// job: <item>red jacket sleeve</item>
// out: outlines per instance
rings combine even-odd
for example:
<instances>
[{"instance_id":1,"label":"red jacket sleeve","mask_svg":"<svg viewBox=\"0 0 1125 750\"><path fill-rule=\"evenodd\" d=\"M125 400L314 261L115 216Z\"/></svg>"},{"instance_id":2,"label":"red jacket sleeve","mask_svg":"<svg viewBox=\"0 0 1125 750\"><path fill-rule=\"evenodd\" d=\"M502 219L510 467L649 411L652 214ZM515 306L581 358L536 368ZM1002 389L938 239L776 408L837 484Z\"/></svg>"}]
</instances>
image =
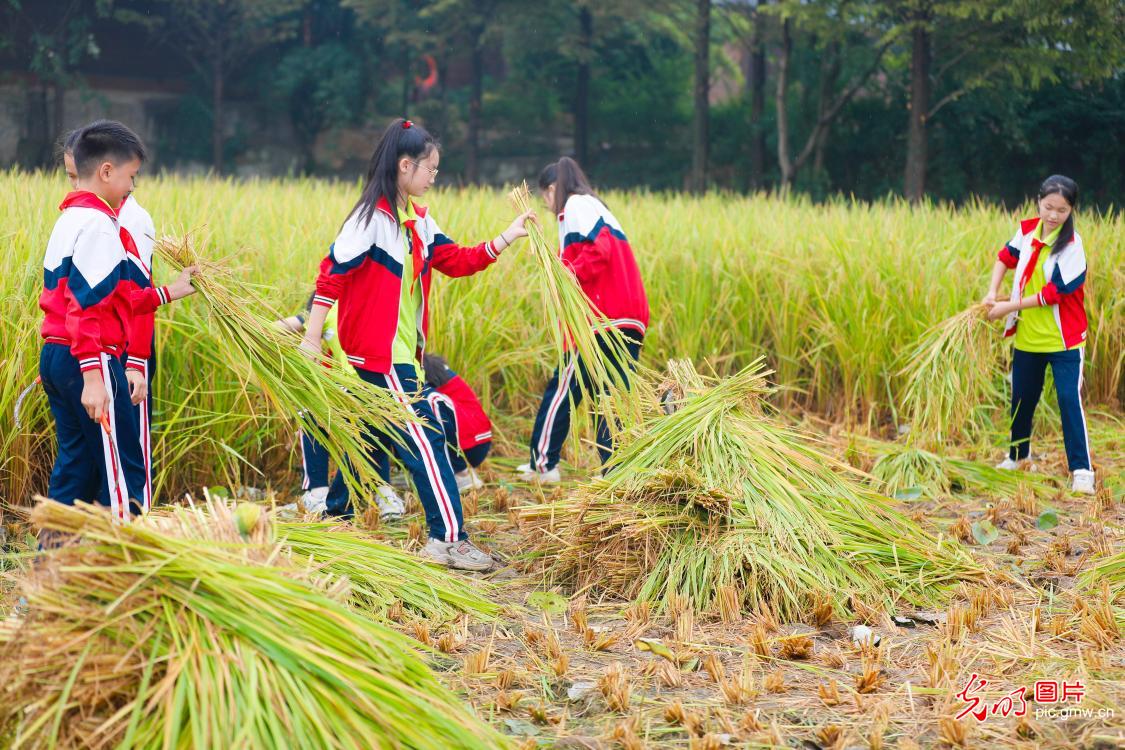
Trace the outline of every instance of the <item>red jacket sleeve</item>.
<instances>
[{"instance_id":1,"label":"red jacket sleeve","mask_svg":"<svg viewBox=\"0 0 1125 750\"><path fill-rule=\"evenodd\" d=\"M68 287L66 294L67 307L65 323L67 334L71 342L71 353L79 362L81 371L95 370L101 367L100 356L102 349L102 340L100 322L100 308L110 303L104 300L84 308Z\"/></svg>"},{"instance_id":2,"label":"red jacket sleeve","mask_svg":"<svg viewBox=\"0 0 1125 750\"><path fill-rule=\"evenodd\" d=\"M370 254L379 249L378 220L374 219L367 222L360 221L359 215L353 214L344 223L320 265L312 304L329 308L339 299L353 274L361 268Z\"/></svg>"},{"instance_id":3,"label":"red jacket sleeve","mask_svg":"<svg viewBox=\"0 0 1125 750\"><path fill-rule=\"evenodd\" d=\"M1004 245L1000 250L998 254L998 259L1009 269L1014 269L1018 266L1019 251L1015 249L1010 245Z\"/></svg>"},{"instance_id":4,"label":"red jacket sleeve","mask_svg":"<svg viewBox=\"0 0 1125 750\"><path fill-rule=\"evenodd\" d=\"M430 261L433 268L450 277L460 277L472 275L486 268L497 260L498 256L491 241L471 247L461 247L439 232L430 246Z\"/></svg>"},{"instance_id":5,"label":"red jacket sleeve","mask_svg":"<svg viewBox=\"0 0 1125 750\"><path fill-rule=\"evenodd\" d=\"M170 302L167 287L154 288L149 287L142 289L135 289L131 295L132 317L129 334L126 367L143 372L147 361L152 355L152 343L154 334L155 314L156 307Z\"/></svg>"},{"instance_id":6,"label":"red jacket sleeve","mask_svg":"<svg viewBox=\"0 0 1125 750\"><path fill-rule=\"evenodd\" d=\"M312 304L331 308L339 297L346 281L347 274L354 269L337 264L331 253L321 261L315 288Z\"/></svg>"}]
</instances>

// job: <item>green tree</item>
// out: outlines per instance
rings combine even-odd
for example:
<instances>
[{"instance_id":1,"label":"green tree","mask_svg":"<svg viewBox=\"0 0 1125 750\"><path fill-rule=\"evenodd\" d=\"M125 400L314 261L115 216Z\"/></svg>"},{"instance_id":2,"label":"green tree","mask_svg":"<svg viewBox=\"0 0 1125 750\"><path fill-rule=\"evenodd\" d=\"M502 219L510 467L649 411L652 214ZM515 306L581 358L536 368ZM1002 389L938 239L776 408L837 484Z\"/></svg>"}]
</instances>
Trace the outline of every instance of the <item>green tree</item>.
<instances>
[{"instance_id":1,"label":"green tree","mask_svg":"<svg viewBox=\"0 0 1125 750\"><path fill-rule=\"evenodd\" d=\"M772 8L780 18L780 41L777 55L776 106L778 160L783 188L791 188L795 183L799 172L812 157L814 173L822 172L827 139L833 123L844 107L880 68L884 56L894 40L893 33L885 34L867 24L874 11L872 3L861 0L842 0L812 4L791 0L784 0ZM799 31L819 59L816 110L809 133L800 149L793 155L790 141L789 92L794 37ZM844 87L838 86L845 59L849 56L856 59L856 69ZM804 88L810 92L814 87L814 81L804 81Z\"/></svg>"},{"instance_id":2,"label":"green tree","mask_svg":"<svg viewBox=\"0 0 1125 750\"><path fill-rule=\"evenodd\" d=\"M301 0L157 0L160 13L156 17L133 12L128 19L146 26L167 44L178 50L207 83L211 93L211 166L216 174L223 171L223 149L225 138L225 100L227 84L253 56L264 48L290 38L297 32L297 12L301 7Z\"/></svg>"},{"instance_id":3,"label":"green tree","mask_svg":"<svg viewBox=\"0 0 1125 750\"><path fill-rule=\"evenodd\" d=\"M1003 94L1006 87L1035 89L1066 76L1075 81L1096 81L1121 70L1125 55L1125 6L1118 0L892 0L885 4L879 22L898 38L909 39L907 144L903 180L906 197L917 201L925 194L928 157L928 128L936 115L952 102L974 90L993 89Z\"/></svg>"},{"instance_id":4,"label":"green tree","mask_svg":"<svg viewBox=\"0 0 1125 750\"><path fill-rule=\"evenodd\" d=\"M52 162L54 138L66 127L65 96L68 89L82 85L82 77L78 70L83 63L97 58L100 52L93 30L96 19L108 16L113 10L113 0L32 0L0 0L0 20L6 32L0 39L0 54L10 59L14 65L33 75L38 86L28 90L29 119L28 138L20 147L25 163L31 166L45 166ZM48 91L52 99L48 105Z\"/></svg>"},{"instance_id":5,"label":"green tree","mask_svg":"<svg viewBox=\"0 0 1125 750\"><path fill-rule=\"evenodd\" d=\"M694 63L693 94L692 152L691 187L694 192L701 193L706 190L709 149L710 68L711 42L711 0L696 0L693 41L693 59Z\"/></svg>"},{"instance_id":6,"label":"green tree","mask_svg":"<svg viewBox=\"0 0 1125 750\"><path fill-rule=\"evenodd\" d=\"M273 85L266 90L273 101L281 103L292 125L301 153L301 170L308 175L316 169L314 150L319 135L334 125L339 126L355 122L365 112L366 64L376 53L366 45L362 36L354 33L355 19L353 12L341 7L338 0L306 0L301 12L300 31L295 42L283 51L275 67L271 68Z\"/></svg>"}]
</instances>

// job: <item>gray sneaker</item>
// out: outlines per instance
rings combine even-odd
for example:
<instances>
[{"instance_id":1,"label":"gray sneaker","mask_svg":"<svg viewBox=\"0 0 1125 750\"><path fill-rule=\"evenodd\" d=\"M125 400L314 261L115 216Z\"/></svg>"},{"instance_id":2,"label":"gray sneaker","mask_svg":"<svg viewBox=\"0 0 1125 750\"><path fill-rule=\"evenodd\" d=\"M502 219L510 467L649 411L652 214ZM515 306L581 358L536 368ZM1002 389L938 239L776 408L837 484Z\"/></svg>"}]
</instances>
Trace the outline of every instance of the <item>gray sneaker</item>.
<instances>
[{"instance_id":1,"label":"gray sneaker","mask_svg":"<svg viewBox=\"0 0 1125 750\"><path fill-rule=\"evenodd\" d=\"M406 513L405 502L391 486L383 485L376 489L374 500L380 512L380 520L386 522L399 521Z\"/></svg>"},{"instance_id":2,"label":"gray sneaker","mask_svg":"<svg viewBox=\"0 0 1125 750\"><path fill-rule=\"evenodd\" d=\"M435 562L457 569L473 571L487 571L495 564L491 557L479 549L468 540L450 543L431 538L422 550L423 554Z\"/></svg>"}]
</instances>

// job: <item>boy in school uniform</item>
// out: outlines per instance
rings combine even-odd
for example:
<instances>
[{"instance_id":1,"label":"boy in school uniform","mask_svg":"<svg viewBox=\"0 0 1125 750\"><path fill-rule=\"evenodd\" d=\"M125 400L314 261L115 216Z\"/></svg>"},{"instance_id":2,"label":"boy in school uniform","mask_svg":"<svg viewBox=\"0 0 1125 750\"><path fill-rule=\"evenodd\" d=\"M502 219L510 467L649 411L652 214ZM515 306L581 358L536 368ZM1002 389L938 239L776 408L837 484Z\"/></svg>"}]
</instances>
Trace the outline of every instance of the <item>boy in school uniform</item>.
<instances>
[{"instance_id":1,"label":"boy in school uniform","mask_svg":"<svg viewBox=\"0 0 1125 750\"><path fill-rule=\"evenodd\" d=\"M128 339L128 349L122 357L128 378L130 371L134 371L144 378L145 387L142 392L134 383L138 377L130 377L131 396L138 425L139 437L145 469L145 486L141 503L143 511L148 512L152 502L151 420L153 392L152 386L155 367L154 340L155 312L134 312ZM140 204L134 195L128 194L117 208L119 232L129 260L127 267L127 284L131 291L153 287L153 261L156 230L151 216ZM64 169L73 188L77 188L77 170L74 158L74 145L83 128L78 128L70 132L64 141L63 154Z\"/></svg>"},{"instance_id":2,"label":"boy in school uniform","mask_svg":"<svg viewBox=\"0 0 1125 750\"><path fill-rule=\"evenodd\" d=\"M130 393L147 390L140 373L127 376L121 358L128 344L134 313L152 312L160 305L193 293L190 268L168 287L135 289L127 282L129 264L115 208L129 195L146 153L142 142L129 128L115 121L99 121L82 128L73 141L76 187L60 205L62 212L53 229L44 258L44 285L39 304L45 315L41 330L44 343L40 360L40 376L55 423L58 452L48 486L48 496L67 505L79 499L108 505L116 520L125 521L140 511L146 480L144 461Z\"/></svg>"}]
</instances>

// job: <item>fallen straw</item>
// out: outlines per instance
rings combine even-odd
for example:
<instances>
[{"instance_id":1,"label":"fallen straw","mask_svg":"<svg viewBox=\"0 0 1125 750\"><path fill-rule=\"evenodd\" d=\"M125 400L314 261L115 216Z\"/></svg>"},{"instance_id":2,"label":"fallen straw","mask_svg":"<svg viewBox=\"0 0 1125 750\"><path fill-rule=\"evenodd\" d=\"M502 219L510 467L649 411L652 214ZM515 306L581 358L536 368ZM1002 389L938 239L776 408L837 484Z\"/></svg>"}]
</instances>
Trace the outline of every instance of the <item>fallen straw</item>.
<instances>
[{"instance_id":1,"label":"fallen straw","mask_svg":"<svg viewBox=\"0 0 1125 750\"><path fill-rule=\"evenodd\" d=\"M490 585L453 575L417 556L371 539L353 527L325 522L303 523L288 522L276 524L276 535L295 562L305 562L314 572L348 580L349 600L355 608L382 618L397 601L411 614L425 618L432 623L447 621L465 613L494 618L500 608L490 597Z\"/></svg>"},{"instance_id":2,"label":"fallen straw","mask_svg":"<svg viewBox=\"0 0 1125 750\"><path fill-rule=\"evenodd\" d=\"M649 390L638 385L646 376L632 361L621 332L613 327L582 290L573 274L551 248L538 224L530 222L526 225L529 233L530 253L539 272L535 275L541 295L545 320L552 322L551 331L559 372L565 371L576 355L586 371L581 380L590 410L605 417L611 431L616 433L640 421L643 410L642 394ZM508 194L519 213L532 210L531 198L527 185L523 183ZM629 377L636 387L630 389L614 362L629 363L633 370Z\"/></svg>"},{"instance_id":3,"label":"fallen straw","mask_svg":"<svg viewBox=\"0 0 1125 750\"><path fill-rule=\"evenodd\" d=\"M484 750L511 746L508 741L482 722L436 679L415 650L419 644L347 605L348 581L297 565L273 539L266 516L245 518L223 503L150 515L131 524L115 524L106 511L85 505L69 506L47 501L35 507L31 518L38 527L76 536L71 544L43 551L21 584L29 605L23 617L0 624L0 735L14 739L13 747L62 747L337 748L348 750L387 748Z\"/></svg>"},{"instance_id":4,"label":"fallen straw","mask_svg":"<svg viewBox=\"0 0 1125 750\"><path fill-rule=\"evenodd\" d=\"M157 252L176 269L197 265L199 269L192 282L210 309L212 342L219 352L216 358L244 379L249 372L270 404L285 419L296 419L300 429L317 438L340 468L355 497L363 500L381 480L366 457L366 425L395 440L398 433L390 428L416 419L386 391L370 385L343 368L326 366L300 352L296 335L279 329L272 324L280 315L261 299L253 286L237 278L225 260L213 261L194 246L191 235L181 238L162 238L156 245Z\"/></svg>"}]
</instances>

